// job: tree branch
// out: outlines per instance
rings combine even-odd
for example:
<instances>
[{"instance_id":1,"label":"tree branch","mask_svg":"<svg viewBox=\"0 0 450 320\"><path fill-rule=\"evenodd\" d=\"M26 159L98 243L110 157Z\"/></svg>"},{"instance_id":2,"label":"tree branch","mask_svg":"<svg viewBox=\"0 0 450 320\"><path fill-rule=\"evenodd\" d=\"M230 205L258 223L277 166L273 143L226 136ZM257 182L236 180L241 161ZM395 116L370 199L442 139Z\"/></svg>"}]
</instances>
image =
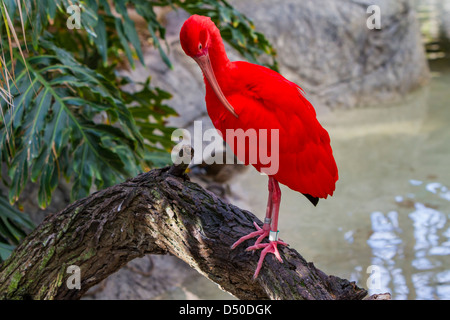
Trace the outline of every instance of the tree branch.
<instances>
[{"instance_id":1,"label":"tree branch","mask_svg":"<svg viewBox=\"0 0 450 320\"><path fill-rule=\"evenodd\" d=\"M91 287L101 281L133 259L148 254L173 254L216 283L223 289L241 299L361 299L368 294L366 290L357 287L353 282L327 275L308 262L294 249L287 247L279 247L284 263L279 263L273 256L268 256L257 280L251 280L260 254L245 252L246 244L231 251L230 246L240 237L254 230L253 220L262 226L261 221L251 213L229 204L192 182L184 173L186 165L151 170L132 179L93 194L70 205L60 212L49 216L32 232L0 267L0 297L4 299L79 299ZM79 266L81 273L81 289L69 289L66 282L71 274L66 271L70 265Z\"/></svg>"}]
</instances>

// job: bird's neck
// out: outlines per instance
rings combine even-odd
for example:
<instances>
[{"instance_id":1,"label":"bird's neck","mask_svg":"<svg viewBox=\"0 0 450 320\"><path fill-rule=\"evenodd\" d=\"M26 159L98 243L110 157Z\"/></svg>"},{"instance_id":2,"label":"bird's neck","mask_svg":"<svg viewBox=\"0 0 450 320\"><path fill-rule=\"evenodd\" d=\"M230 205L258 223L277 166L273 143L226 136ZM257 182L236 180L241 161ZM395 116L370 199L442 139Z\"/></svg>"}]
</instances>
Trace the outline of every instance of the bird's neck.
<instances>
[{"instance_id":1,"label":"bird's neck","mask_svg":"<svg viewBox=\"0 0 450 320\"><path fill-rule=\"evenodd\" d=\"M211 63L216 77L219 83L222 82L223 78L227 76L231 67L231 63L227 56L223 42L218 29L217 31L211 35L211 45L209 49L209 54Z\"/></svg>"}]
</instances>

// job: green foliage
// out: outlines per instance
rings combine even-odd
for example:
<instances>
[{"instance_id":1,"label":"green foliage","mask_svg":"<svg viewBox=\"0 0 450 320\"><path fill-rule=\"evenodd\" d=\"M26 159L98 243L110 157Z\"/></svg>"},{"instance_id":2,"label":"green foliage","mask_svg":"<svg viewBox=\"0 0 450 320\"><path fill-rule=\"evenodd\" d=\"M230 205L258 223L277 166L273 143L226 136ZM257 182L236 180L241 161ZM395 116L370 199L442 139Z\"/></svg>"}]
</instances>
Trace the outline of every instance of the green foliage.
<instances>
[{"instance_id":1,"label":"green foliage","mask_svg":"<svg viewBox=\"0 0 450 320\"><path fill-rule=\"evenodd\" d=\"M275 52L263 35L255 31L252 22L223 0L194 1L170 0L87 0L83 1L53 0L30 1L22 0L0 0L0 182L8 191L6 195L0 194L0 261L6 257L12 249L33 226L26 214L14 208L24 188L31 183L38 189L38 203L43 209L51 203L52 195L62 178L72 182L71 200L87 196L92 190L110 186L149 168L170 163L171 135L173 129L166 125L167 117L178 115L165 102L171 98L171 93L151 86L150 78L139 84L117 72L128 65L134 69L136 61L144 62L142 30L138 29L130 13L140 16L146 24L146 31L153 47L159 51L162 63L173 69L167 53L164 28L158 19L155 11L157 7L181 8L192 14L209 15L219 26L224 38L249 61L258 62L263 55L271 57L272 63L268 66L276 69ZM81 29L69 29L66 23L71 14L66 11L72 5L81 7ZM130 92L125 87L139 88Z\"/></svg>"},{"instance_id":2,"label":"green foliage","mask_svg":"<svg viewBox=\"0 0 450 320\"><path fill-rule=\"evenodd\" d=\"M226 0L176 0L170 2L181 7L189 13L209 16L220 29L222 37L248 61L254 63L261 64L261 58L264 54L272 60L266 66L278 71L278 67L276 59L276 51L262 33L256 31L254 25L251 20L231 6Z\"/></svg>"},{"instance_id":3,"label":"green foliage","mask_svg":"<svg viewBox=\"0 0 450 320\"><path fill-rule=\"evenodd\" d=\"M13 207L11 207L4 197L0 197L0 262L9 256L10 252L13 250L15 245L19 244L20 240L25 236L25 229L31 230L34 226L33 224L27 215L25 215Z\"/></svg>"}]
</instances>

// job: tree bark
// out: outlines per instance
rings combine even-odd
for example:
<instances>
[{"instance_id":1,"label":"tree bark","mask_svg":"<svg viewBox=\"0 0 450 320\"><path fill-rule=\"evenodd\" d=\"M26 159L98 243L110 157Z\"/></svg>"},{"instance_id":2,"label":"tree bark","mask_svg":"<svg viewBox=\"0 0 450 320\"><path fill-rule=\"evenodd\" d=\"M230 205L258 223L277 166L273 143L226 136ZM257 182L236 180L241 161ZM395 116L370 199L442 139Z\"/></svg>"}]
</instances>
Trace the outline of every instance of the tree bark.
<instances>
[{"instance_id":1,"label":"tree bark","mask_svg":"<svg viewBox=\"0 0 450 320\"><path fill-rule=\"evenodd\" d=\"M271 255L267 256L259 276L256 280L251 279L260 256L245 251L246 246L253 244L253 239L231 251L230 247L239 237L254 231L253 220L262 226L262 222L251 213L227 203L189 180L185 173L186 165L182 165L153 170L119 184L95 193L70 205L59 213L50 215L32 232L24 240L0 267L0 297L4 299L79 299L91 287L118 270L133 259L148 254L172 254L183 260L203 275L219 285L224 290L241 299L363 299L368 292L356 286L354 282L327 275L308 262L295 250L289 247L279 248L284 263L280 263ZM80 268L80 289L72 288L66 284L71 276L68 267L73 265Z\"/></svg>"}]
</instances>

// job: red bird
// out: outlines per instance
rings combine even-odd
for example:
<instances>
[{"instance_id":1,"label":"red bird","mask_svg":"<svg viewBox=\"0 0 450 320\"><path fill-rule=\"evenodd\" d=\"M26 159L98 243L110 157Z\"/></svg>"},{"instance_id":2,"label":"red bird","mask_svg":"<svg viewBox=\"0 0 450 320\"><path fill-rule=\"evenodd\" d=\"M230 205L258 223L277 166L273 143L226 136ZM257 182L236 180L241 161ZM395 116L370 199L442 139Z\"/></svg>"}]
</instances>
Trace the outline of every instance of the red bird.
<instances>
[{"instance_id":1,"label":"red bird","mask_svg":"<svg viewBox=\"0 0 450 320\"><path fill-rule=\"evenodd\" d=\"M234 142L234 137L227 136L228 130L253 130L261 139L262 133L272 132L279 139L257 145L245 145L245 150L248 154L256 149L264 148L267 154L276 146L278 163L276 172L270 172L268 185L269 193L266 215L262 229L255 223L256 231L242 237L232 245L232 250L244 241L254 237L258 237L254 245L247 248L247 250L263 249L254 276L257 277L267 253L272 253L282 262L277 245L288 245L278 238L278 217L281 198L279 182L303 194L316 206L319 200L333 194L338 176L338 170L333 156L328 132L318 122L314 108L304 96L300 87L269 68L241 61L232 62L228 59L219 30L209 17L194 15L186 20L180 31L180 40L184 52L195 60L203 72L206 89L206 103L208 113L215 127L237 155L240 146ZM267 163L261 159L251 162L247 154L242 161L246 164L250 163L259 171L264 173ZM269 243L262 243L265 237L269 237Z\"/></svg>"}]
</instances>

